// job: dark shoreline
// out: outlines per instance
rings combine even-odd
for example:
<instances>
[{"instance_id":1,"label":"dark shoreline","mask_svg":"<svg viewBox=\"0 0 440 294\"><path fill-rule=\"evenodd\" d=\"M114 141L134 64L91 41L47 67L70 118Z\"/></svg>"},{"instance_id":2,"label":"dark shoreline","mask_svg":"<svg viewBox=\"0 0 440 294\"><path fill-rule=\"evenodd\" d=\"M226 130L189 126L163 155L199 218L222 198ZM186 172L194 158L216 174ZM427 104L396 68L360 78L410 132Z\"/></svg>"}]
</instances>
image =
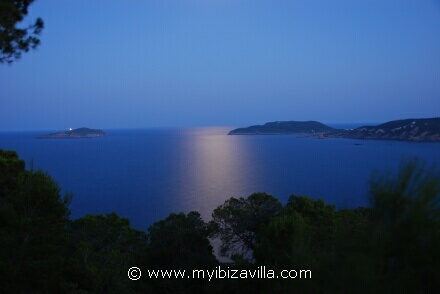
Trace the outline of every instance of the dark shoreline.
<instances>
[{"instance_id":1,"label":"dark shoreline","mask_svg":"<svg viewBox=\"0 0 440 294\"><path fill-rule=\"evenodd\" d=\"M440 142L440 118L429 118L427 119L407 119L387 122L376 126L364 126L353 129L349 129L343 130L339 129L335 129L321 123L313 121L303 122L287 121L289 122L272 122L261 125L252 126L245 128L238 128L230 131L227 135L292 135L296 134L319 138L319 139L330 138L362 139L369 140L386 140L399 141L422 142ZM317 130L318 126L321 130Z\"/></svg>"}]
</instances>

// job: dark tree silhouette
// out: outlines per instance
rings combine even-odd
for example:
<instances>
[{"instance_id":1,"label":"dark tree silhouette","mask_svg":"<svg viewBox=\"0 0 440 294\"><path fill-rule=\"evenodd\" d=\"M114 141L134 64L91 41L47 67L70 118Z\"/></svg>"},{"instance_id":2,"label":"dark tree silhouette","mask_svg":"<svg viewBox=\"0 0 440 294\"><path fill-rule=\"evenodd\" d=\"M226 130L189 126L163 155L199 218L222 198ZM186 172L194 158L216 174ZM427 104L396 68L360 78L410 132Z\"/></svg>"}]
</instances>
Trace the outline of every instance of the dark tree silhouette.
<instances>
[{"instance_id":1,"label":"dark tree silhouette","mask_svg":"<svg viewBox=\"0 0 440 294\"><path fill-rule=\"evenodd\" d=\"M219 237L222 242L219 253L223 256L232 257L240 255L246 256L253 252L256 248L257 242L257 236L261 227L269 222L271 218L279 214L282 207L281 203L271 195L264 193L255 193L246 198L242 198L237 199L233 197L229 199L222 205L216 208L212 214L213 219L210 224L213 230L212 235L213 239Z\"/></svg>"},{"instance_id":2,"label":"dark tree silhouette","mask_svg":"<svg viewBox=\"0 0 440 294\"><path fill-rule=\"evenodd\" d=\"M37 18L33 25L31 25L26 28L20 28L16 26L24 19L28 12L28 6L35 0L0 0L0 63L11 63L20 58L23 52L27 52L31 49L35 49L40 43L39 36L44 26L43 20L41 18Z\"/></svg>"},{"instance_id":3,"label":"dark tree silhouette","mask_svg":"<svg viewBox=\"0 0 440 294\"><path fill-rule=\"evenodd\" d=\"M54 293L59 292L59 286L63 279L61 269L64 263L65 248L68 240L68 228L70 211L68 207L71 197L70 193L62 196L58 185L49 175L41 171L33 171L25 170L25 162L19 159L16 152L0 150L0 293Z\"/></svg>"}]
</instances>

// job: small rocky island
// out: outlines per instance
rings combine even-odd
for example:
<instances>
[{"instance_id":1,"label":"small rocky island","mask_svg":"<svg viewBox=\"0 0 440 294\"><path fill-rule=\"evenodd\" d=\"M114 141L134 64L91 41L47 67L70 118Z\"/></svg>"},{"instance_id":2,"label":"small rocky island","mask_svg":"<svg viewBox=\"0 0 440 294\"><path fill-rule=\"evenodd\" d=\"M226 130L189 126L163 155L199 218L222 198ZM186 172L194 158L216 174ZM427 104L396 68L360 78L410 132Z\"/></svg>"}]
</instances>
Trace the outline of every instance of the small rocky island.
<instances>
[{"instance_id":1,"label":"small rocky island","mask_svg":"<svg viewBox=\"0 0 440 294\"><path fill-rule=\"evenodd\" d=\"M103 131L98 129L94 129L86 128L82 127L84 128L80 128L72 130L61 132L50 134L42 135L38 136L38 138L47 139L67 139L88 138L93 138L106 136L106 133Z\"/></svg>"},{"instance_id":2,"label":"small rocky island","mask_svg":"<svg viewBox=\"0 0 440 294\"><path fill-rule=\"evenodd\" d=\"M315 121L278 121L276 122L270 122L263 125L257 125L244 128L240 128L230 131L228 135L247 135L270 134L314 134L330 132L339 131L322 123Z\"/></svg>"},{"instance_id":3,"label":"small rocky island","mask_svg":"<svg viewBox=\"0 0 440 294\"><path fill-rule=\"evenodd\" d=\"M321 138L342 138L365 139L395 140L418 141L440 141L440 118L429 118L425 119L406 119L387 122L376 126L365 126L354 129L343 130L335 129L316 121L299 122L295 121L279 122L272 122L261 125L244 128L240 128L230 131L229 135L283 134L311 134L316 137Z\"/></svg>"}]
</instances>

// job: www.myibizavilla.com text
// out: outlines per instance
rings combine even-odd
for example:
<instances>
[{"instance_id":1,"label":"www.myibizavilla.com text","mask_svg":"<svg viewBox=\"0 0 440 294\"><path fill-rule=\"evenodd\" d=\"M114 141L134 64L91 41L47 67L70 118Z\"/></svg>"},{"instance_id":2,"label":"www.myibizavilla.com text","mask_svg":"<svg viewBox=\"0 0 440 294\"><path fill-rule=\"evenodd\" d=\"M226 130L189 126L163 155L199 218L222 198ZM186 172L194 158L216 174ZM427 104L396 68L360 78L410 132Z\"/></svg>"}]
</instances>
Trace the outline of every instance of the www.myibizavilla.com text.
<instances>
[{"instance_id":1,"label":"www.myibizavilla.com text","mask_svg":"<svg viewBox=\"0 0 440 294\"><path fill-rule=\"evenodd\" d=\"M214 279L279 279L277 278L286 279L312 279L312 274L311 270L275 270L267 269L266 266L260 266L252 270L245 270L233 269L229 267L223 267L219 266L211 270L194 270L190 271L184 270L151 270L153 269L146 270L143 276L150 279L168 279L172 278L183 279L207 279L210 281ZM140 269L136 267L133 267L128 270L128 277L132 280L139 280L142 274Z\"/></svg>"}]
</instances>

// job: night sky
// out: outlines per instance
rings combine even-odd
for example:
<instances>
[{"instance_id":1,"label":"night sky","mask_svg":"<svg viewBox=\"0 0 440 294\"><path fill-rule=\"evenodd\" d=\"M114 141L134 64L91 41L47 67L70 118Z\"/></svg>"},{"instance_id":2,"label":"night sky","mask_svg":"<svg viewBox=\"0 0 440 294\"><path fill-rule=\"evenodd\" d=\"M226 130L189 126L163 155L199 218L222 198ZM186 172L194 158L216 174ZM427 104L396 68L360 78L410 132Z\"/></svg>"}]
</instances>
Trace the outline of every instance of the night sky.
<instances>
[{"instance_id":1,"label":"night sky","mask_svg":"<svg viewBox=\"0 0 440 294\"><path fill-rule=\"evenodd\" d=\"M209 126L245 126L279 120L316 120L326 123L378 123L396 119L440 116L440 0L324 0L320 1L268 0L145 0L141 1L81 0L37 0L31 5L23 26L41 16L45 23L39 49L23 55L21 59L11 65L0 64L0 131L41 130L62 130L84 126L101 129Z\"/></svg>"}]
</instances>

